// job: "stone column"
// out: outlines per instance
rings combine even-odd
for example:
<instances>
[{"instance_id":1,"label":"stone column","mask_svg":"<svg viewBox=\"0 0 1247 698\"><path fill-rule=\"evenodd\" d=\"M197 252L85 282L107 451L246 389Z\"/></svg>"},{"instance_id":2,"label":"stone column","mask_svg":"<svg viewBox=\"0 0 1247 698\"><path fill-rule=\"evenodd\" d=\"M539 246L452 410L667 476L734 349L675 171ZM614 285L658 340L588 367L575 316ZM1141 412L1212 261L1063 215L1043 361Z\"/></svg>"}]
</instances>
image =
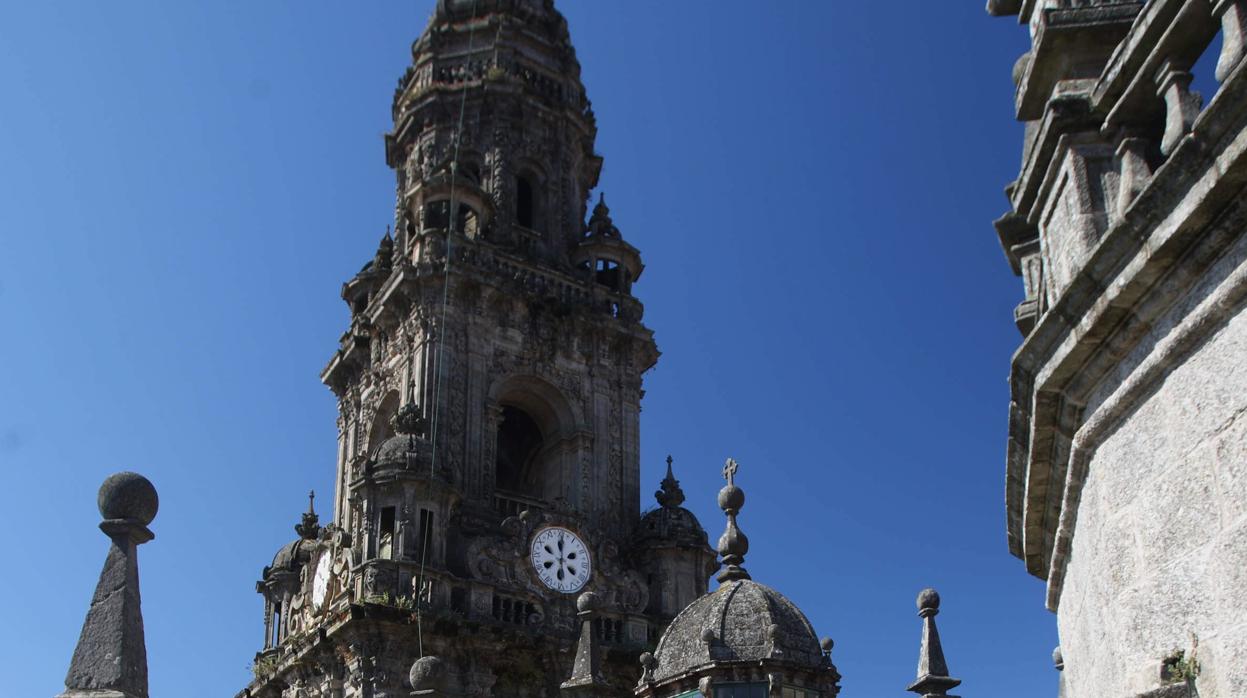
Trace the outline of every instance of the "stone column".
<instances>
[{"instance_id":1,"label":"stone column","mask_svg":"<svg viewBox=\"0 0 1247 698\"><path fill-rule=\"evenodd\" d=\"M135 473L123 472L108 477L99 489L98 506L103 519L99 527L111 540L111 546L102 571L65 680L66 691L59 698L148 698L148 677L136 547L155 538L148 526L158 511L158 497L155 489L147 479Z\"/></svg>"}]
</instances>

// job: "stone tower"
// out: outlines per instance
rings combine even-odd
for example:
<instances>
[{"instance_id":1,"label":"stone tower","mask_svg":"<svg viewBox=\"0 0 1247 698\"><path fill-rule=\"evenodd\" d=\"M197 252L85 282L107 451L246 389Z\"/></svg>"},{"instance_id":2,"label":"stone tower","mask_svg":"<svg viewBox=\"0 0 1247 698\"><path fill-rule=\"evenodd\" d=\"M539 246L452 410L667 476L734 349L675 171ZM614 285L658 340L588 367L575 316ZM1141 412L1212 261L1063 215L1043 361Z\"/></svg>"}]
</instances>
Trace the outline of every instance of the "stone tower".
<instances>
[{"instance_id":1,"label":"stone tower","mask_svg":"<svg viewBox=\"0 0 1247 698\"><path fill-rule=\"evenodd\" d=\"M322 527L313 507L302 517L297 539L280 550L256 587L265 598L265 637L246 696L407 696L412 657L427 657L421 677L449 695L547 696L557 694L580 633L575 595L592 591L604 681L625 689L635 681L636 657L685 603L705 593L716 559L670 472L658 495L660 507L641 521L638 420L644 372L657 361L658 351L631 289L643 270L640 255L618 230L603 199L587 210L603 161L594 151L596 127L565 21L549 0L440 0L395 92L385 151L397 181L395 222L368 263L341 288L352 319L322 377L339 400L339 441L332 523Z\"/></svg>"},{"instance_id":2,"label":"stone tower","mask_svg":"<svg viewBox=\"0 0 1247 698\"><path fill-rule=\"evenodd\" d=\"M1010 208L995 224L1009 264L1022 278L1024 295L1013 316L1023 337L1011 364L1006 489L1008 545L1030 573L1047 581L1047 606L1057 614L1064 696L1222 697L1247 695L1247 496L1247 311L1247 68L1247 0L988 0L990 13L1015 16L1029 31L1031 46L1014 67L1016 115L1026 125L1019 177L1006 188Z\"/></svg>"}]
</instances>

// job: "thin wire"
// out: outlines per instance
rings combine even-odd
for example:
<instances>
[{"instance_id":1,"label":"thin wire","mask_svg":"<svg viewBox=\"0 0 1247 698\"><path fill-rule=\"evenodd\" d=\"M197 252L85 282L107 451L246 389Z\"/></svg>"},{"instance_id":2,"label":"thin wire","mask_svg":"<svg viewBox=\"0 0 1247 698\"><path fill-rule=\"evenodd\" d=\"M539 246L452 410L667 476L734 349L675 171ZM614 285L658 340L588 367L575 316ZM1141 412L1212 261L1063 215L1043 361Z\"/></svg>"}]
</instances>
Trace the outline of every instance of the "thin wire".
<instances>
[{"instance_id":1,"label":"thin wire","mask_svg":"<svg viewBox=\"0 0 1247 698\"><path fill-rule=\"evenodd\" d=\"M431 422L431 443L432 451L429 476L430 484L435 474L438 455L439 418L441 411L441 395L445 372L443 361L445 343L453 236L458 215L455 195L456 181L469 87L467 80L471 73L465 73L465 80L462 92L457 126L455 136L450 176L449 218L446 236L440 323L436 335L437 342L435 364L437 374L434 381L433 410ZM421 528L421 559L416 591L417 597L415 601L419 657L423 658L422 606L428 549L432 537ZM470 16L466 67L470 71L478 0L473 0Z\"/></svg>"}]
</instances>

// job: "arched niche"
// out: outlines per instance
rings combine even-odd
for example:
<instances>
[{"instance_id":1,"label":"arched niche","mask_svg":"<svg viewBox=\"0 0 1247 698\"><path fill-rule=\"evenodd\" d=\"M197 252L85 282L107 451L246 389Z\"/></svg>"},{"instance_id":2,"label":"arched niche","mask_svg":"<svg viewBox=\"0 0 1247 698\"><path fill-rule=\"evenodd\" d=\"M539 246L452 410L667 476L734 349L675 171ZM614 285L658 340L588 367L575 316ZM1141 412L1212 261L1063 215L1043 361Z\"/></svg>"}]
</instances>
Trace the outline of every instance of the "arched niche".
<instances>
[{"instance_id":1,"label":"arched niche","mask_svg":"<svg viewBox=\"0 0 1247 698\"><path fill-rule=\"evenodd\" d=\"M398 392L393 390L388 392L378 405L373 417L368 434L367 451L371 454L377 450L386 439L394 434L390 423L393 416L397 411L400 405L400 397Z\"/></svg>"}]
</instances>

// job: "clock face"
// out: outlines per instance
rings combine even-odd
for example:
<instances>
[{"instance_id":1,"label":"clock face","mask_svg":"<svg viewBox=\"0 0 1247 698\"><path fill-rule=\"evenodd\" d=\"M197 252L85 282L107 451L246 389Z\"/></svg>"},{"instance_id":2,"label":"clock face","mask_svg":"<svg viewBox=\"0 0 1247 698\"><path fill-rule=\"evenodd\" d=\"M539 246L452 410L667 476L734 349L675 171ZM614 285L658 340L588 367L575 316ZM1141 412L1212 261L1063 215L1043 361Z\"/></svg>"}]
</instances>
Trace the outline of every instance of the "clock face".
<instances>
[{"instance_id":1,"label":"clock face","mask_svg":"<svg viewBox=\"0 0 1247 698\"><path fill-rule=\"evenodd\" d=\"M319 558L313 578L312 591L312 599L314 607L318 610L322 609L325 603L327 595L331 573L331 562L329 553L323 553Z\"/></svg>"},{"instance_id":2,"label":"clock face","mask_svg":"<svg viewBox=\"0 0 1247 698\"><path fill-rule=\"evenodd\" d=\"M538 531L532 539L531 552L531 561L538 578L548 587L562 593L574 593L583 588L590 578L592 569L588 548L576 534L562 527L548 527Z\"/></svg>"}]
</instances>

